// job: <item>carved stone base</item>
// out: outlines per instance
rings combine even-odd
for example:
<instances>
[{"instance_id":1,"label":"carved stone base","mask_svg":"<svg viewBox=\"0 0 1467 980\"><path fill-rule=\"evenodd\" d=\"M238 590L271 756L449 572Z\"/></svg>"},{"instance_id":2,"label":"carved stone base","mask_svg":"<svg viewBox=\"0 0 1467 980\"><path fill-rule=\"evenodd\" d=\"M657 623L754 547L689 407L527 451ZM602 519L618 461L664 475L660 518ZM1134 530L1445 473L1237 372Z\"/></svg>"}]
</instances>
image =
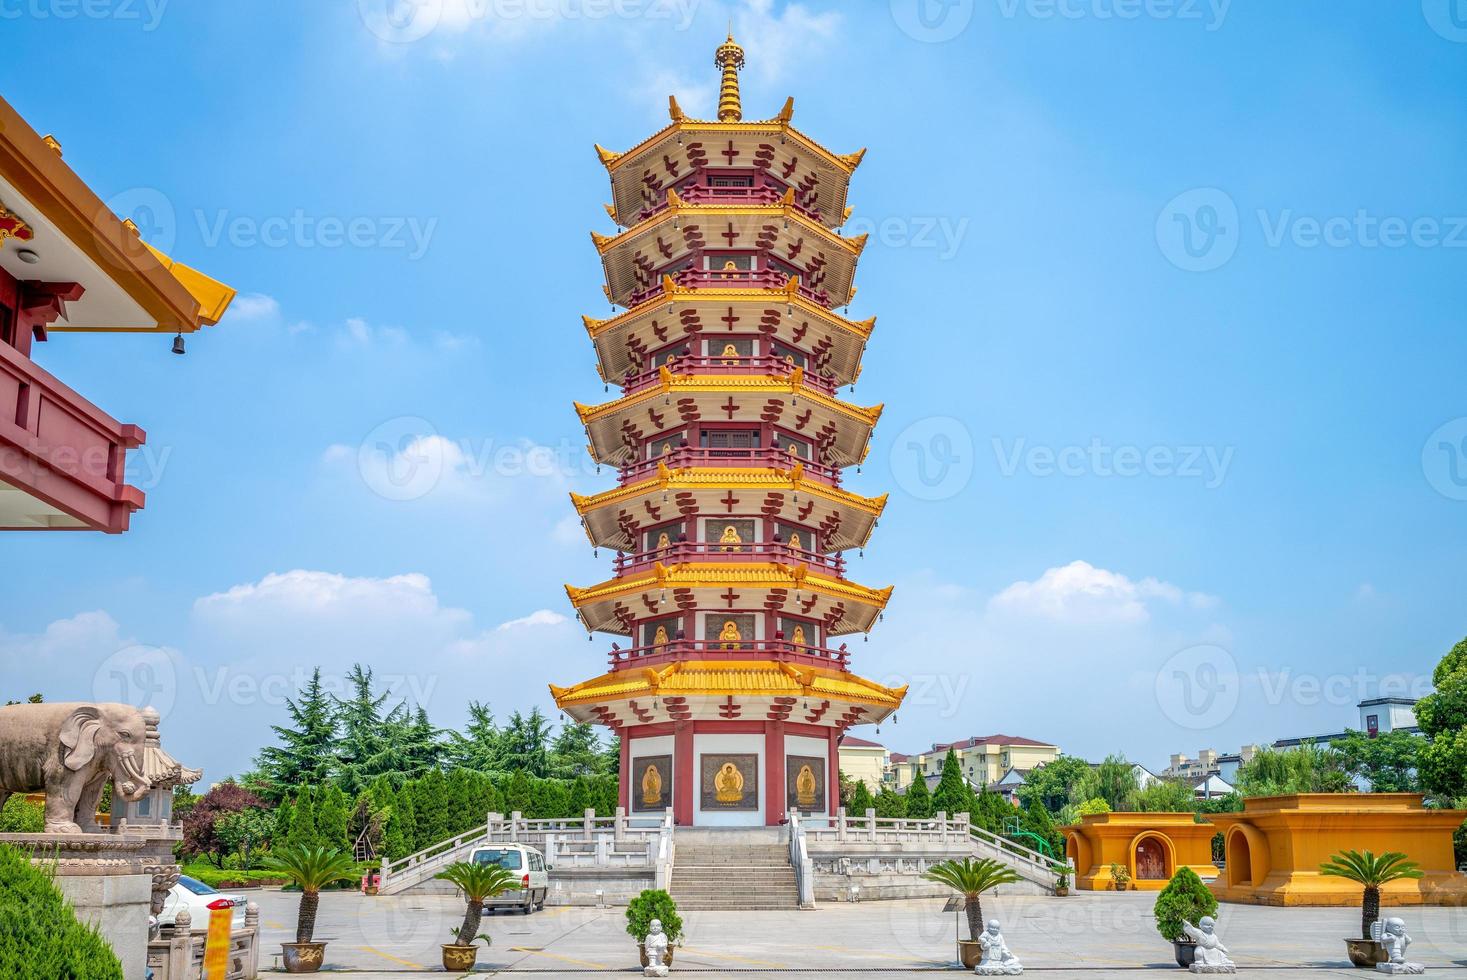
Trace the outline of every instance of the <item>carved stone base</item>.
<instances>
[{"instance_id":1,"label":"carved stone base","mask_svg":"<svg viewBox=\"0 0 1467 980\"><path fill-rule=\"evenodd\" d=\"M1411 975L1424 974L1426 970L1423 964L1406 962L1404 963L1376 963L1376 971L1389 974L1398 974Z\"/></svg>"},{"instance_id":2,"label":"carved stone base","mask_svg":"<svg viewBox=\"0 0 1467 980\"><path fill-rule=\"evenodd\" d=\"M1007 976L1020 975L1024 972L1021 964L1012 963L1005 965L992 964L988 965L980 964L974 968L975 974L982 976Z\"/></svg>"},{"instance_id":3,"label":"carved stone base","mask_svg":"<svg viewBox=\"0 0 1467 980\"><path fill-rule=\"evenodd\" d=\"M1194 974L1235 974L1237 971L1236 965L1231 963L1224 965L1206 965L1194 961L1189 968L1189 971Z\"/></svg>"}]
</instances>

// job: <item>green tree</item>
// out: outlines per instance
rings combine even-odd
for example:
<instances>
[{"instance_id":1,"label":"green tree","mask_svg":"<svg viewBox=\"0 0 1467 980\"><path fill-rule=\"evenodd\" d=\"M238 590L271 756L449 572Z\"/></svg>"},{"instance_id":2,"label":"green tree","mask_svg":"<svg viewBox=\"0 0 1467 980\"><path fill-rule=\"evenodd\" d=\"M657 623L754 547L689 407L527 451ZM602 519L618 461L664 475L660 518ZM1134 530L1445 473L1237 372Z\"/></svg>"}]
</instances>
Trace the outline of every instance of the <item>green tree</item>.
<instances>
[{"instance_id":1,"label":"green tree","mask_svg":"<svg viewBox=\"0 0 1467 980\"><path fill-rule=\"evenodd\" d=\"M238 854L241 868L248 869L252 867L257 853L268 846L275 831L275 815L267 809L253 807L237 811L221 813L214 819L214 833L227 854Z\"/></svg>"},{"instance_id":2,"label":"green tree","mask_svg":"<svg viewBox=\"0 0 1467 980\"><path fill-rule=\"evenodd\" d=\"M1300 793L1337 793L1353 790L1353 784L1349 773L1344 770L1342 756L1308 741L1295 748L1285 749L1261 748L1252 759L1240 766L1237 775L1236 784L1243 797L1273 796Z\"/></svg>"},{"instance_id":3,"label":"green tree","mask_svg":"<svg viewBox=\"0 0 1467 980\"><path fill-rule=\"evenodd\" d=\"M1134 765L1119 754L1111 754L1078 781L1077 785L1072 789L1074 802L1096 798L1104 799L1114 811L1138 792L1139 784Z\"/></svg>"},{"instance_id":4,"label":"green tree","mask_svg":"<svg viewBox=\"0 0 1467 980\"><path fill-rule=\"evenodd\" d=\"M352 849L352 843L348 838L348 827L350 819L350 808L346 795L338 784L331 784L321 792L319 806L316 814L317 840L321 846L345 850L350 853Z\"/></svg>"},{"instance_id":5,"label":"green tree","mask_svg":"<svg viewBox=\"0 0 1467 980\"><path fill-rule=\"evenodd\" d=\"M295 808L290 798L285 798L278 803L273 812L274 827L270 838L273 844L282 845L289 841L293 830L295 817Z\"/></svg>"},{"instance_id":6,"label":"green tree","mask_svg":"<svg viewBox=\"0 0 1467 980\"><path fill-rule=\"evenodd\" d=\"M393 763L386 737L384 706L391 696L389 691L377 695L373 689L373 671L356 663L346 678L352 693L348 699L332 698L339 735L335 748L339 766L340 782L344 790L354 795L360 793L376 775Z\"/></svg>"},{"instance_id":7,"label":"green tree","mask_svg":"<svg viewBox=\"0 0 1467 980\"><path fill-rule=\"evenodd\" d=\"M1325 876L1341 877L1365 886L1362 896L1362 938L1371 938L1371 926L1379 918L1380 904L1380 887L1393 881L1403 879L1419 879L1424 876L1416 863L1408 860L1404 854L1397 852L1385 852L1378 856L1369 851L1346 850L1337 853L1320 866L1319 873Z\"/></svg>"},{"instance_id":8,"label":"green tree","mask_svg":"<svg viewBox=\"0 0 1467 980\"><path fill-rule=\"evenodd\" d=\"M906 797L887 786L883 786L875 797L875 808L879 817L886 818L902 818L907 816L907 804Z\"/></svg>"},{"instance_id":9,"label":"green tree","mask_svg":"<svg viewBox=\"0 0 1467 980\"><path fill-rule=\"evenodd\" d=\"M349 879L355 875L354 862L349 854L341 850L319 847L286 847L272 853L269 864L272 869L282 872L301 889L296 935L296 943L310 943L313 937L320 890L338 881Z\"/></svg>"},{"instance_id":10,"label":"green tree","mask_svg":"<svg viewBox=\"0 0 1467 980\"><path fill-rule=\"evenodd\" d=\"M1036 800L1024 810L1021 825L1022 829L1046 841L1049 845L1052 853L1057 857L1064 855L1064 843L1062 835L1058 832L1050 812Z\"/></svg>"},{"instance_id":11,"label":"green tree","mask_svg":"<svg viewBox=\"0 0 1467 980\"><path fill-rule=\"evenodd\" d=\"M1037 801L1053 814L1059 812L1066 804L1079 801L1072 798L1076 787L1081 780L1090 774L1091 768L1087 762L1074 756L1061 755L1051 761L1034 768L1025 776L1025 782L1015 791L1020 803L1026 807Z\"/></svg>"},{"instance_id":12,"label":"green tree","mask_svg":"<svg viewBox=\"0 0 1467 980\"><path fill-rule=\"evenodd\" d=\"M960 763L954 750L950 747L946 753L938 783L932 794L932 812L944 812L950 817L962 812L973 814L973 795L963 775Z\"/></svg>"},{"instance_id":13,"label":"green tree","mask_svg":"<svg viewBox=\"0 0 1467 980\"><path fill-rule=\"evenodd\" d=\"M460 946L469 946L478 938L489 938L479 933L485 901L519 886L519 878L513 873L497 865L465 862L457 862L450 865L435 876L456 886L465 899L465 916L456 934L456 943Z\"/></svg>"},{"instance_id":14,"label":"green tree","mask_svg":"<svg viewBox=\"0 0 1467 980\"><path fill-rule=\"evenodd\" d=\"M549 773L549 753L550 723L536 706L527 716L517 711L512 714L506 727L502 733L502 766L511 771L523 771L532 776L543 777Z\"/></svg>"},{"instance_id":15,"label":"green tree","mask_svg":"<svg viewBox=\"0 0 1467 980\"><path fill-rule=\"evenodd\" d=\"M1421 781L1417 773L1421 751L1430 743L1418 736L1401 730L1385 732L1372 737L1363 732L1351 730L1346 736L1331 743L1330 749L1340 756L1340 766L1349 775L1365 780L1373 792L1421 792Z\"/></svg>"},{"instance_id":16,"label":"green tree","mask_svg":"<svg viewBox=\"0 0 1467 980\"><path fill-rule=\"evenodd\" d=\"M1188 782L1168 779L1160 779L1135 792L1129 802L1140 812L1196 812L1197 803L1193 787Z\"/></svg>"},{"instance_id":17,"label":"green tree","mask_svg":"<svg viewBox=\"0 0 1467 980\"><path fill-rule=\"evenodd\" d=\"M1079 802L1076 806L1077 817L1082 817L1107 813L1111 812L1111 808L1108 802L1102 798L1097 797Z\"/></svg>"},{"instance_id":18,"label":"green tree","mask_svg":"<svg viewBox=\"0 0 1467 980\"><path fill-rule=\"evenodd\" d=\"M1183 921L1196 925L1203 916L1217 916L1218 900L1191 868L1184 866L1177 870L1170 881L1158 894L1153 911L1156 927L1164 939L1175 942L1184 938Z\"/></svg>"},{"instance_id":19,"label":"green tree","mask_svg":"<svg viewBox=\"0 0 1467 980\"><path fill-rule=\"evenodd\" d=\"M422 777L414 780L404 788L410 787L416 824L416 849L422 849L438 843L452 836L450 816L444 794L444 776L437 770L431 770Z\"/></svg>"},{"instance_id":20,"label":"green tree","mask_svg":"<svg viewBox=\"0 0 1467 980\"><path fill-rule=\"evenodd\" d=\"M848 814L854 816L865 817L867 809L875 809L875 801L864 780L855 780L847 809Z\"/></svg>"},{"instance_id":21,"label":"green tree","mask_svg":"<svg viewBox=\"0 0 1467 980\"><path fill-rule=\"evenodd\" d=\"M520 768L512 773L505 788L505 794L506 817L516 811L526 815L533 806L532 792L533 788L529 772Z\"/></svg>"},{"instance_id":22,"label":"green tree","mask_svg":"<svg viewBox=\"0 0 1467 980\"><path fill-rule=\"evenodd\" d=\"M571 779L604 771L605 760L597 734L591 724L568 724L562 725L550 746L548 765L549 773L556 778Z\"/></svg>"},{"instance_id":23,"label":"green tree","mask_svg":"<svg viewBox=\"0 0 1467 980\"><path fill-rule=\"evenodd\" d=\"M947 886L965 898L964 907L971 941L977 941L983 928L981 897L983 893L1004 884L1016 883L1022 880L1013 869L997 860L988 858L966 858L961 861L947 860L931 866L923 875L927 879Z\"/></svg>"},{"instance_id":24,"label":"green tree","mask_svg":"<svg viewBox=\"0 0 1467 980\"><path fill-rule=\"evenodd\" d=\"M335 771L336 722L331 698L321 683L321 672L319 667L313 671L311 680L297 699L287 699L287 708L290 718L289 726L270 726L280 744L263 747L255 763L268 783L267 797L272 801L278 800L293 786L326 784Z\"/></svg>"},{"instance_id":25,"label":"green tree","mask_svg":"<svg viewBox=\"0 0 1467 980\"><path fill-rule=\"evenodd\" d=\"M415 829L412 825L410 804L405 807L404 800L408 797L405 792L400 796L392 787L389 781L381 779L374 785L373 794L384 812L383 837L383 850L389 859L398 860L414 852Z\"/></svg>"},{"instance_id":26,"label":"green tree","mask_svg":"<svg viewBox=\"0 0 1467 980\"><path fill-rule=\"evenodd\" d=\"M1010 823L1016 822L1017 814L1013 806L998 793L985 789L981 792L973 795L968 810L972 824L992 833L1002 835L1008 832Z\"/></svg>"},{"instance_id":27,"label":"green tree","mask_svg":"<svg viewBox=\"0 0 1467 980\"><path fill-rule=\"evenodd\" d=\"M33 866L27 855L7 845L0 845L0 978L66 978L70 980L123 980L121 963L94 926L83 925L45 872Z\"/></svg>"},{"instance_id":28,"label":"green tree","mask_svg":"<svg viewBox=\"0 0 1467 980\"><path fill-rule=\"evenodd\" d=\"M907 817L915 819L928 819L932 817L935 811L931 794L927 785L925 778L921 773L916 773L906 792L906 803Z\"/></svg>"},{"instance_id":29,"label":"green tree","mask_svg":"<svg viewBox=\"0 0 1467 980\"><path fill-rule=\"evenodd\" d=\"M450 732L451 747L450 754L454 764L466 768L487 773L502 770L502 736L488 705L472 700L468 703L469 720L463 732Z\"/></svg>"},{"instance_id":30,"label":"green tree","mask_svg":"<svg viewBox=\"0 0 1467 980\"><path fill-rule=\"evenodd\" d=\"M1429 741L1419 755L1421 782L1429 792L1448 799L1467 797L1467 639L1463 639L1452 648L1435 667L1433 674L1434 691L1421 699L1414 708L1419 727Z\"/></svg>"},{"instance_id":31,"label":"green tree","mask_svg":"<svg viewBox=\"0 0 1467 980\"><path fill-rule=\"evenodd\" d=\"M284 842L287 848L319 848L321 840L317 822L315 793L310 786L302 786L297 794L294 803L294 811L290 827Z\"/></svg>"}]
</instances>

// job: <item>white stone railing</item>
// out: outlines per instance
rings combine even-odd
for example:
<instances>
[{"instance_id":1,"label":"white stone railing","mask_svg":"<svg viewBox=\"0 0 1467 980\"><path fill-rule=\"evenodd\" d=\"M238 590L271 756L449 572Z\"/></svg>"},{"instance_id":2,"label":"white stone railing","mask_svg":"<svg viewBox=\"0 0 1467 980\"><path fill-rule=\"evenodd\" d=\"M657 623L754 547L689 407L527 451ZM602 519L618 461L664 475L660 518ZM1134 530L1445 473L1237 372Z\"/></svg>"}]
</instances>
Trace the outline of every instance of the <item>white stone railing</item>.
<instances>
[{"instance_id":1,"label":"white stone railing","mask_svg":"<svg viewBox=\"0 0 1467 980\"><path fill-rule=\"evenodd\" d=\"M795 872L797 886L799 907L803 909L814 908L814 874L813 863L809 853L804 824L798 810L791 810L789 816L789 830L790 862Z\"/></svg>"}]
</instances>

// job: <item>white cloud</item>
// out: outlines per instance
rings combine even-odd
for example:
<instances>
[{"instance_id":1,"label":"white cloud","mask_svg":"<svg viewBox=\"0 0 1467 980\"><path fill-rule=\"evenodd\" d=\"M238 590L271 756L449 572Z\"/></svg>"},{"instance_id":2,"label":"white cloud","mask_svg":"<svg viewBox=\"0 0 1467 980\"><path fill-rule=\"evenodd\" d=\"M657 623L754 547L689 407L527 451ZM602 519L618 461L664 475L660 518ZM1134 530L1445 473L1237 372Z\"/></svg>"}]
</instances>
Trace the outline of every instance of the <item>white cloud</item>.
<instances>
[{"instance_id":1,"label":"white cloud","mask_svg":"<svg viewBox=\"0 0 1467 980\"><path fill-rule=\"evenodd\" d=\"M1123 574L1096 567L1081 559L1067 565L1048 569L1034 582L1019 581L1008 586L989 601L990 610L1059 622L1082 623L1143 623L1150 618L1152 604L1159 602L1174 606L1184 605L1196 609L1205 609L1215 604L1215 598L1201 593L1187 593L1177 586L1151 577L1134 581Z\"/></svg>"},{"instance_id":2,"label":"white cloud","mask_svg":"<svg viewBox=\"0 0 1467 980\"><path fill-rule=\"evenodd\" d=\"M804 4L788 3L776 12L774 0L748 0L747 5L734 14L734 31L737 42L745 49L749 70L757 73L765 83L775 83L785 78L793 66L807 63L811 57L823 51L839 32L843 17L836 11L815 12Z\"/></svg>"},{"instance_id":3,"label":"white cloud","mask_svg":"<svg viewBox=\"0 0 1467 980\"><path fill-rule=\"evenodd\" d=\"M212 620L252 619L263 616L360 617L436 615L442 613L459 616L468 614L440 609L428 577L415 572L383 578L356 578L334 573L296 569L288 572L268 574L257 582L238 585L197 599L194 604L194 613Z\"/></svg>"},{"instance_id":4,"label":"white cloud","mask_svg":"<svg viewBox=\"0 0 1467 980\"><path fill-rule=\"evenodd\" d=\"M21 672L23 668L40 661L69 661L107 655L130 643L122 635L120 626L109 613L97 609L50 622L39 634L11 634L0 630L0 664L4 664L6 676ZM16 692L8 692L12 698Z\"/></svg>"},{"instance_id":5,"label":"white cloud","mask_svg":"<svg viewBox=\"0 0 1467 980\"><path fill-rule=\"evenodd\" d=\"M252 321L279 316L280 308L278 302L273 297L258 293L246 293L237 295L229 307L225 318L230 321Z\"/></svg>"},{"instance_id":6,"label":"white cloud","mask_svg":"<svg viewBox=\"0 0 1467 980\"><path fill-rule=\"evenodd\" d=\"M526 616L510 620L500 624L496 630L505 631L529 627L548 626L558 625L567 622L567 617L561 614L548 609L539 609Z\"/></svg>"}]
</instances>

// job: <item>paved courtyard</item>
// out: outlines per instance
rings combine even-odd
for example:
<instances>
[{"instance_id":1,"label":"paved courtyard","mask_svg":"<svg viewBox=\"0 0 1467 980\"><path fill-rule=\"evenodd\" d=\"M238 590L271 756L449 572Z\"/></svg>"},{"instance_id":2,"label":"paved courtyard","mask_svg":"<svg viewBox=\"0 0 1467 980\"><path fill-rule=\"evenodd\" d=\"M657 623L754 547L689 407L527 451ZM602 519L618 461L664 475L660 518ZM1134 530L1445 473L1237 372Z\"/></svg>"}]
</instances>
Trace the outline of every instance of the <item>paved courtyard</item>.
<instances>
[{"instance_id":1,"label":"paved courtyard","mask_svg":"<svg viewBox=\"0 0 1467 980\"><path fill-rule=\"evenodd\" d=\"M735 973L785 970L897 974L945 969L953 961L956 915L943 913L943 900L822 906L807 912L690 912L685 915L684 946L676 951L674 972ZM1063 899L999 895L984 898L985 916L1001 918L1007 940L1028 970L1054 977L1158 969L1180 975L1150 916L1154 895L1138 893L1079 893ZM328 970L361 978L397 976L422 969L441 970L438 947L462 918L458 901L451 896L421 895L367 898L355 893L324 893L315 938L328 941ZM557 974L632 971L637 965L635 945L624 931L623 910L553 907L529 916L504 912L485 918L483 930L493 937L493 948L481 953L478 972ZM1281 909L1231 905L1222 907L1218 926L1241 970L1258 977L1300 977L1300 971L1359 977L1371 974L1349 968L1341 940L1358 929L1358 909ZM1413 944L1410 954L1437 976L1467 978L1467 909L1404 909ZM297 895L270 890L251 894L261 907L264 936L262 969L276 965L279 943L293 939Z\"/></svg>"}]
</instances>

